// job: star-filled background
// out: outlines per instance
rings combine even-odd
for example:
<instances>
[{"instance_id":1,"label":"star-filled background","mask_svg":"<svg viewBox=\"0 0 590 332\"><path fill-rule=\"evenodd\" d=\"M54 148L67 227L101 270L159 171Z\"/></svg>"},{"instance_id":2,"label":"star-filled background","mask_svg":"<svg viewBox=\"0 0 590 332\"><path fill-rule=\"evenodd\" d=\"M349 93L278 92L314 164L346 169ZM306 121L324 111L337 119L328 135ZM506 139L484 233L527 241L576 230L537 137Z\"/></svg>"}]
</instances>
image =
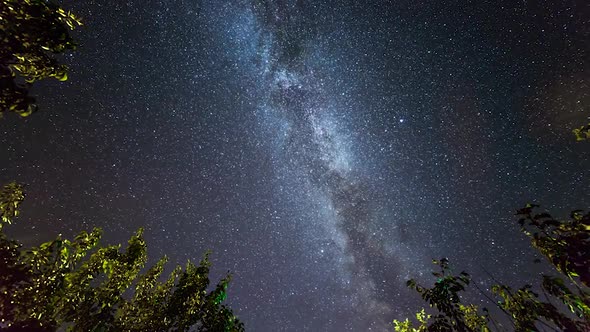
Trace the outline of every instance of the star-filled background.
<instances>
[{"instance_id":1,"label":"star-filled background","mask_svg":"<svg viewBox=\"0 0 590 332\"><path fill-rule=\"evenodd\" d=\"M199 260L206 249L212 249L213 280L221 278L228 270L234 274L228 301L249 331L383 331L394 318L405 318L425 305L404 283L409 277L431 285L432 258L449 257L454 268L471 272L478 287L485 291L495 279L516 287L535 280L548 266L532 262L536 256L515 222L514 210L535 201L556 215L590 207L588 158L590 145L576 141L570 130L589 122L590 9L585 1L513 1L259 0L91 1L63 1L62 5L81 16L86 25L74 34L81 47L62 61L70 65L70 81L38 83L36 90L41 111L23 120L11 115L0 121L0 182L24 182L28 196L19 222L6 230L28 245L102 226L106 243L124 243L137 228L144 227L151 260L167 254L173 264ZM471 299L480 305L477 293Z\"/></svg>"}]
</instances>

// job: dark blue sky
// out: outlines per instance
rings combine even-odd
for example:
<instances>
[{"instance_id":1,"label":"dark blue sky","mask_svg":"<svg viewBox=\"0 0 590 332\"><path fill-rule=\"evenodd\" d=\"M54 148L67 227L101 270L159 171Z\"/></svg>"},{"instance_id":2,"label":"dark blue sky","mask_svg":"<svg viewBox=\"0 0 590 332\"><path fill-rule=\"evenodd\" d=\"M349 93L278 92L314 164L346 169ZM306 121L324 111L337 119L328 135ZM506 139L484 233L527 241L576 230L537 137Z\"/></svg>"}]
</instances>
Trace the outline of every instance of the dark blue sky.
<instances>
[{"instance_id":1,"label":"dark blue sky","mask_svg":"<svg viewBox=\"0 0 590 332\"><path fill-rule=\"evenodd\" d=\"M41 111L26 119L7 117L0 122L0 182L15 180L26 184L28 195L20 222L7 230L29 245L100 225L106 242L124 242L139 227L144 227L152 260L165 254L175 263L198 260L206 249L213 249L214 278L220 278L228 269L234 273L229 300L249 331L382 331L392 319L405 317L423 306L419 298L404 287L410 277L430 284L431 258L448 257L457 269L468 270L484 290L491 282L482 268L492 271L497 279L517 287L534 279L546 266L532 263L534 254L515 222L513 211L532 201L557 214L590 206L588 161L590 146L575 141L570 129L588 122L590 9L584 1L537 2L525 1L353 1L255 0L220 1L182 0L165 2L149 1L64 1L63 5L83 17L85 26L75 33L80 50L63 58L72 68L69 82L41 82L36 89Z\"/></svg>"}]
</instances>

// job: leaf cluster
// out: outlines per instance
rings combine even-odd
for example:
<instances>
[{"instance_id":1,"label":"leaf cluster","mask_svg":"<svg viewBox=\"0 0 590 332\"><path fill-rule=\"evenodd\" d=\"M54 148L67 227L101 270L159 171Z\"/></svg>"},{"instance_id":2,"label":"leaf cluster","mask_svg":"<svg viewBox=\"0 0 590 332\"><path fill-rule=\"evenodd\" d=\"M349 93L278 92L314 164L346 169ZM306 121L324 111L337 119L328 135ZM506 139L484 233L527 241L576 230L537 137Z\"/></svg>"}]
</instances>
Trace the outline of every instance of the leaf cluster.
<instances>
[{"instance_id":1,"label":"leaf cluster","mask_svg":"<svg viewBox=\"0 0 590 332\"><path fill-rule=\"evenodd\" d=\"M11 224L13 219L19 215L19 206L24 199L24 194L22 186L14 182L4 185L0 192L0 229L1 231L4 224Z\"/></svg>"},{"instance_id":2,"label":"leaf cluster","mask_svg":"<svg viewBox=\"0 0 590 332\"><path fill-rule=\"evenodd\" d=\"M418 328L410 327L408 321L403 322L393 321L397 331L487 331L487 318L477 313L477 307L472 305L466 306L461 303L460 292L464 291L469 284L471 279L468 273L462 272L457 275L453 275L450 270L448 259L444 258L440 260L433 260L433 263L439 266L440 270L432 273L437 279L433 287L429 288L420 285L414 280L408 280L407 286L415 290L421 295L422 299L428 303L430 307L436 309L439 314L426 316L422 315L416 317L420 323Z\"/></svg>"},{"instance_id":3,"label":"leaf cluster","mask_svg":"<svg viewBox=\"0 0 590 332\"><path fill-rule=\"evenodd\" d=\"M426 313L424 309L422 309L414 315L419 324L417 327L414 327L411 321L407 318L403 321L393 320L394 327L394 331L399 332L424 332L428 331L428 322L432 316Z\"/></svg>"},{"instance_id":4,"label":"leaf cluster","mask_svg":"<svg viewBox=\"0 0 590 332\"><path fill-rule=\"evenodd\" d=\"M574 282L578 279L586 286L590 286L590 213L583 214L581 210L572 211L570 215L570 220L557 220L547 213L534 213L538 205L528 204L527 206L517 211L518 221L522 231L529 237L534 248L544 255L557 270L565 275Z\"/></svg>"},{"instance_id":5,"label":"leaf cluster","mask_svg":"<svg viewBox=\"0 0 590 332\"><path fill-rule=\"evenodd\" d=\"M581 141L590 140L590 123L587 125L579 127L581 128L576 128L572 130L573 134L576 136L576 140L579 141Z\"/></svg>"},{"instance_id":6,"label":"leaf cluster","mask_svg":"<svg viewBox=\"0 0 590 332\"><path fill-rule=\"evenodd\" d=\"M0 0L0 117L5 112L13 112L21 116L27 116L36 110L35 98L29 95L29 89L34 82L46 78L53 78L63 81L67 80L67 66L59 63L55 55L76 49L76 45L68 32L83 23L72 13L61 8L50 1L42 0Z\"/></svg>"}]
</instances>

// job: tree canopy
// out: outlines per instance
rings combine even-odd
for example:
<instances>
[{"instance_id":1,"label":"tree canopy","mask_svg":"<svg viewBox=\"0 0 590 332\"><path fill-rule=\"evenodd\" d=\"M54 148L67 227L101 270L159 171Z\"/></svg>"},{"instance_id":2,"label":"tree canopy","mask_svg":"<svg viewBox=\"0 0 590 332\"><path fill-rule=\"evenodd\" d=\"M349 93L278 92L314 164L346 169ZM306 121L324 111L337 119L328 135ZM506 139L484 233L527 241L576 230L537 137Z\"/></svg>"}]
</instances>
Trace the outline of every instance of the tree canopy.
<instances>
[{"instance_id":1,"label":"tree canopy","mask_svg":"<svg viewBox=\"0 0 590 332\"><path fill-rule=\"evenodd\" d=\"M76 49L76 45L70 35L69 31L82 24L79 18L50 1L40 0L0 0L0 116L7 112L13 112L21 116L28 116L37 109L35 98L29 95L30 88L34 82L47 78L53 78L63 81L67 80L68 67L57 60L56 55Z\"/></svg>"},{"instance_id":2,"label":"tree canopy","mask_svg":"<svg viewBox=\"0 0 590 332\"><path fill-rule=\"evenodd\" d=\"M201 331L243 331L243 325L223 302L231 279L229 274L214 287L210 287L209 273L211 264L206 253L198 265L188 262L184 269L178 266L165 278L161 278L167 258L162 258L153 266L142 273L147 260L147 247L140 228L131 238L125 250L121 252L120 245L103 246L99 244L102 231L96 228L90 232L81 232L72 240L59 238L25 250L17 241L9 239L0 228L0 264L2 268L0 275L0 315L2 322L0 329L8 331L53 331L64 328L70 331L187 331L192 328ZM3 223L9 224L18 213L18 206L24 197L21 187L13 183L6 186L0 193L0 204Z\"/></svg>"},{"instance_id":3,"label":"tree canopy","mask_svg":"<svg viewBox=\"0 0 590 332\"><path fill-rule=\"evenodd\" d=\"M521 229L531 240L531 244L554 266L558 275L543 275L541 282L537 287L543 292L543 296L535 293L533 285L526 285L516 290L506 285L500 284L492 286L492 293L497 299L496 304L501 311L505 313L512 326L511 330L518 332L537 331L540 327L556 331L590 331L590 213L583 214L580 210L572 211L569 220L559 220L554 218L547 212L535 213L539 206L530 204L516 212ZM433 310L434 314L429 314L423 309L416 314L417 327L408 319L402 321L394 320L394 330L400 332L447 331L486 331L495 330L504 331L485 307L481 310L475 305L463 305L459 294L469 286L471 278L465 271L455 275L450 272L449 263L446 258L433 262L440 266L440 272L432 272L437 279L432 289L422 286L412 280L408 281L408 286L417 291Z\"/></svg>"}]
</instances>

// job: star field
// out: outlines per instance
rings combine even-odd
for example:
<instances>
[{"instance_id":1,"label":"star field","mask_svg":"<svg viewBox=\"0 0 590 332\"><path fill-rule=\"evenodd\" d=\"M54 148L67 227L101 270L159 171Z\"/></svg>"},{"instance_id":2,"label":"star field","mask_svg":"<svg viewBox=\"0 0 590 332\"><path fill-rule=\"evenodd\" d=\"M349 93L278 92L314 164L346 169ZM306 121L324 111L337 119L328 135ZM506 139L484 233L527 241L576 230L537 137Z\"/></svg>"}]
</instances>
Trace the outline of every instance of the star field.
<instances>
[{"instance_id":1,"label":"star field","mask_svg":"<svg viewBox=\"0 0 590 332\"><path fill-rule=\"evenodd\" d=\"M250 331L385 331L393 319L409 316L424 305L404 284L409 277L430 285L431 258L448 257L457 269L469 271L483 290L493 283L484 270L494 271L494 277L516 287L533 280L548 266L531 263L536 255L519 232L512 213L528 202L536 202L557 215L589 207L587 160L590 147L575 140L570 130L588 122L590 99L588 61L590 15L582 0L551 3L480 1L475 2L431 1L180 0L172 2L63 2L63 6L82 16L85 25L75 36L81 47L63 59L72 68L69 82L42 82L36 89L41 111L24 120L8 117L0 122L0 183L16 180L26 185L28 195L19 224L7 230L28 245L96 226L103 227L106 243L125 242L138 227L144 227L151 260L166 254L174 264L199 259L206 249L212 249L213 280L230 270L234 275L228 298L231 306Z\"/></svg>"}]
</instances>

